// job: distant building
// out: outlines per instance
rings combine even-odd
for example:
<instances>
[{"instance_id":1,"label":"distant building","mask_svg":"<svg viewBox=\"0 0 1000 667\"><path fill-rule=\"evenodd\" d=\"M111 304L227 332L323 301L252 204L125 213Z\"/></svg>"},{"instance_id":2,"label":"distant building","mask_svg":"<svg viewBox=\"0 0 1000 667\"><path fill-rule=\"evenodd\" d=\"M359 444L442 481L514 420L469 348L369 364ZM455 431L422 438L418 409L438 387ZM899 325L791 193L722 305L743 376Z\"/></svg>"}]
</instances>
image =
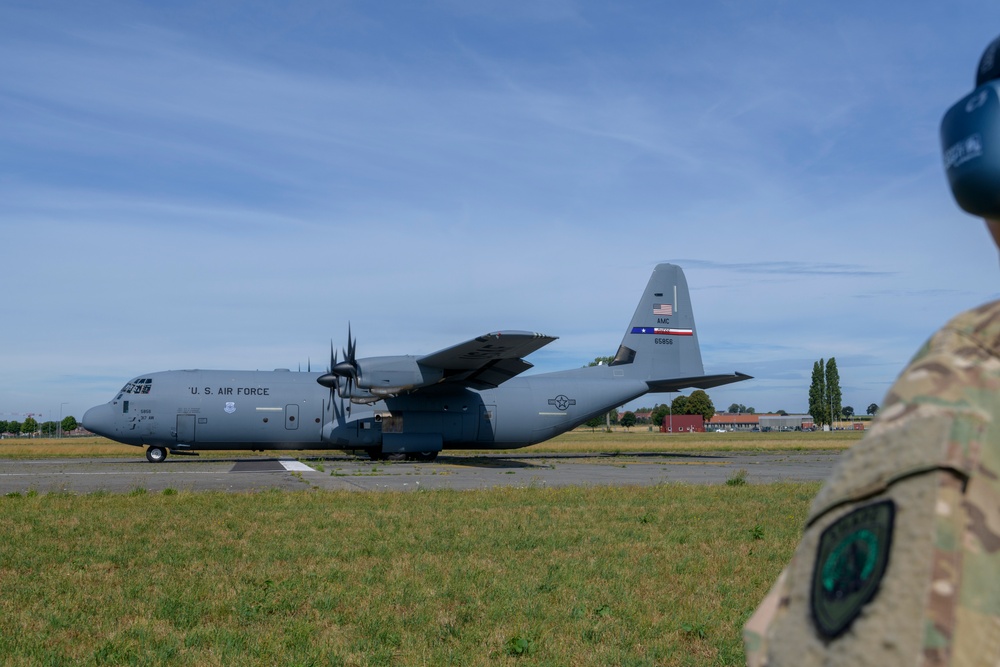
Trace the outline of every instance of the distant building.
<instances>
[{"instance_id":1,"label":"distant building","mask_svg":"<svg viewBox=\"0 0 1000 667\"><path fill-rule=\"evenodd\" d=\"M732 413L715 413L715 415L706 423L706 430L751 431L755 430L768 431L790 431L810 429L814 426L813 418L809 415L798 414L798 415Z\"/></svg>"},{"instance_id":2,"label":"distant building","mask_svg":"<svg viewBox=\"0 0 1000 667\"><path fill-rule=\"evenodd\" d=\"M760 415L752 413L733 413L717 412L706 424L706 429L712 431L720 430L735 431L751 431L755 428L759 428L759 419Z\"/></svg>"},{"instance_id":3,"label":"distant building","mask_svg":"<svg viewBox=\"0 0 1000 667\"><path fill-rule=\"evenodd\" d=\"M660 432L669 433L698 432L705 432L705 423L702 415L669 415L664 418L664 423L660 428Z\"/></svg>"},{"instance_id":4,"label":"distant building","mask_svg":"<svg viewBox=\"0 0 1000 667\"><path fill-rule=\"evenodd\" d=\"M729 431L790 431L813 430L815 426L812 416L807 414L783 415L779 414L733 413L719 412L706 422L701 415L668 415L664 417L664 423L660 428L660 432L700 432L724 430ZM650 413L635 413L639 423L650 418ZM864 430L862 425L854 425L857 430Z\"/></svg>"},{"instance_id":5,"label":"distant building","mask_svg":"<svg viewBox=\"0 0 1000 667\"><path fill-rule=\"evenodd\" d=\"M773 431L790 431L810 429L814 429L814 421L812 416L807 414L779 415L781 414L768 414L761 416L759 424L762 430L767 429Z\"/></svg>"}]
</instances>

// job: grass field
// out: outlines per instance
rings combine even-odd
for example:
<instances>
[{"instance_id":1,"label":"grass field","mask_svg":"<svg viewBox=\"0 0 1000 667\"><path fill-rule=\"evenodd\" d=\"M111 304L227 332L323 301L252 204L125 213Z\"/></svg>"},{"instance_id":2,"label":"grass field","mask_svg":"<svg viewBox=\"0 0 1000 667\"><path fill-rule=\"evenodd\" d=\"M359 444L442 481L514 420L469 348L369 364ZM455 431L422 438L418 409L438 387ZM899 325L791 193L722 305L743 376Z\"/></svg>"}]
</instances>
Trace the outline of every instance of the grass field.
<instances>
[{"instance_id":1,"label":"grass field","mask_svg":"<svg viewBox=\"0 0 1000 667\"><path fill-rule=\"evenodd\" d=\"M847 431L815 432L767 432L686 433L668 434L650 431L645 427L636 427L627 432L619 429L610 433L578 429L549 441L527 448L523 451L550 452L593 451L723 451L847 449L863 437L863 432Z\"/></svg>"},{"instance_id":2,"label":"grass field","mask_svg":"<svg viewBox=\"0 0 1000 667\"><path fill-rule=\"evenodd\" d=\"M791 555L816 484L732 485L713 486L539 488L403 493L266 492L257 494L171 493L0 496L0 653L4 665L743 665L740 628Z\"/></svg>"},{"instance_id":3,"label":"grass field","mask_svg":"<svg viewBox=\"0 0 1000 667\"><path fill-rule=\"evenodd\" d=\"M705 450L718 451L846 449L860 439L862 432L844 431L804 433L760 433L746 432L675 434L662 434L639 427L627 432L620 429L610 433L579 429L543 443L517 451L532 452L545 452L686 451ZM118 443L99 437L50 439L39 438L33 439L20 438L0 440L0 458L28 459L70 457L134 457L143 455L143 449ZM204 456L259 456L251 452L211 452ZM300 452L280 452L284 454L308 455Z\"/></svg>"}]
</instances>

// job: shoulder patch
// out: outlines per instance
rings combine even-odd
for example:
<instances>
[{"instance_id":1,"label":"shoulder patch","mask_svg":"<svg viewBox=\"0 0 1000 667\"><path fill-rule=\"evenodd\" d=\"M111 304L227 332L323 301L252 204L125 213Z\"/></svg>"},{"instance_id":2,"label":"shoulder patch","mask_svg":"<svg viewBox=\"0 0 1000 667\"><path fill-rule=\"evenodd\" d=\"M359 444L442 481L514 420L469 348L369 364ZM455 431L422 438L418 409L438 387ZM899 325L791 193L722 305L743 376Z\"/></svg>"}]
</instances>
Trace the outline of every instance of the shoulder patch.
<instances>
[{"instance_id":1,"label":"shoulder patch","mask_svg":"<svg viewBox=\"0 0 1000 667\"><path fill-rule=\"evenodd\" d=\"M874 598L887 567L892 539L895 508L893 501L887 500L858 508L842 517L825 529L820 537L812 578L811 595L811 610L816 627L823 636L833 639L843 633L860 613L861 609Z\"/></svg>"}]
</instances>

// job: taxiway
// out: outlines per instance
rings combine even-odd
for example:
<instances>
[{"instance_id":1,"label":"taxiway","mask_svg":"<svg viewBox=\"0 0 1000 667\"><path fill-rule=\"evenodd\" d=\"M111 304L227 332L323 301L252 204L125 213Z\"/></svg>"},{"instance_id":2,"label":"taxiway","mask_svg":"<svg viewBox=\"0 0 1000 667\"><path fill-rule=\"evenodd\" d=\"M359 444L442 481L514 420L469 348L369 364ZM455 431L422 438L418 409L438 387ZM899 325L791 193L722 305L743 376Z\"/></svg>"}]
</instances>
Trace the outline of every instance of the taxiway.
<instances>
[{"instance_id":1,"label":"taxiway","mask_svg":"<svg viewBox=\"0 0 1000 667\"><path fill-rule=\"evenodd\" d=\"M424 489L480 489L500 486L647 485L666 483L696 483L721 484L740 475L750 484L783 481L823 481L841 454L837 451L737 453L528 454L442 455L433 463L395 462L373 462L365 458L341 455L270 458L172 457L154 465L142 459L82 459L0 460L0 494L29 492L82 494L98 492L125 493L137 490L160 492L164 490L249 492L273 489L296 490L313 489L376 491L412 491Z\"/></svg>"}]
</instances>

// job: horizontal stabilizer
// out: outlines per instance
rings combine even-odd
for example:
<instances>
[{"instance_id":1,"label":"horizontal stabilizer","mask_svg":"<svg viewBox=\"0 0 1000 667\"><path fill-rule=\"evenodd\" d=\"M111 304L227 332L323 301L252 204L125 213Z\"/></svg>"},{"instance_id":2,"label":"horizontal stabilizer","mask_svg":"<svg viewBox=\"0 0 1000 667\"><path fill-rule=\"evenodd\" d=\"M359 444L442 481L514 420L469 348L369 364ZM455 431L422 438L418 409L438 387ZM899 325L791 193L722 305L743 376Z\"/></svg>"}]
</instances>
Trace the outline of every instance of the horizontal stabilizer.
<instances>
[{"instance_id":1,"label":"horizontal stabilizer","mask_svg":"<svg viewBox=\"0 0 1000 667\"><path fill-rule=\"evenodd\" d=\"M752 379L752 376L737 372L733 374L721 374L651 381L646 381L652 392L673 392L688 388L706 389L742 381Z\"/></svg>"}]
</instances>

